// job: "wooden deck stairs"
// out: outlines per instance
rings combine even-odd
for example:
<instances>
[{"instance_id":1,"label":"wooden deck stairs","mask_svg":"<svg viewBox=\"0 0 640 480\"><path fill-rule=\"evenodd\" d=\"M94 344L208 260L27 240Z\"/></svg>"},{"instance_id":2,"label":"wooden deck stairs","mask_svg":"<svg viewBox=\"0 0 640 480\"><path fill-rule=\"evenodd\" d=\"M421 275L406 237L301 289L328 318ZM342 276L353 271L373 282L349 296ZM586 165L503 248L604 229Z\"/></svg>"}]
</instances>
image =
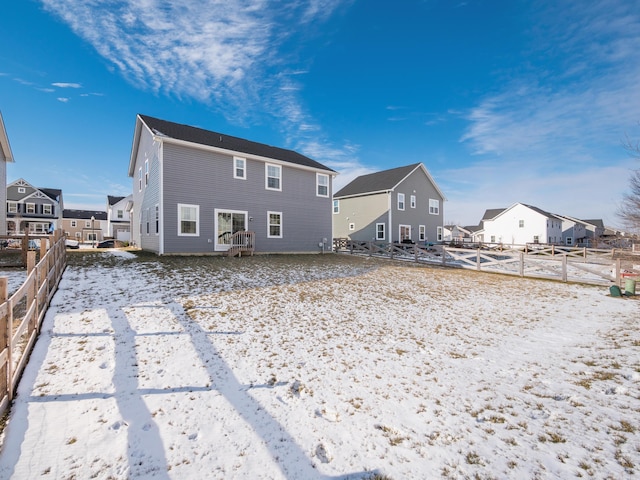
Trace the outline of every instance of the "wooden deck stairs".
<instances>
[{"instance_id":1,"label":"wooden deck stairs","mask_svg":"<svg viewBox=\"0 0 640 480\"><path fill-rule=\"evenodd\" d=\"M239 231L232 235L229 248L227 251L227 256L234 257L236 256L241 257L243 253L253 256L255 243L255 233L250 231Z\"/></svg>"}]
</instances>

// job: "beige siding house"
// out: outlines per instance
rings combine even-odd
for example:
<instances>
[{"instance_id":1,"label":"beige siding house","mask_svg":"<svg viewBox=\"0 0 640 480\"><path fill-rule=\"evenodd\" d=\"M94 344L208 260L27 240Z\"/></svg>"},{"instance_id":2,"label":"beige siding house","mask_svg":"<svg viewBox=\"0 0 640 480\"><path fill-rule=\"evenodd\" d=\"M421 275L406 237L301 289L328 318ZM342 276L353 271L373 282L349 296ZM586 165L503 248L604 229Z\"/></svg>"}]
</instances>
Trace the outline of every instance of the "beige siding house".
<instances>
[{"instance_id":1,"label":"beige siding house","mask_svg":"<svg viewBox=\"0 0 640 480\"><path fill-rule=\"evenodd\" d=\"M102 211L94 211L65 209L63 212L62 227L68 239L72 239L85 244L94 244L103 240L105 236L105 232L107 228L107 213Z\"/></svg>"},{"instance_id":2,"label":"beige siding house","mask_svg":"<svg viewBox=\"0 0 640 480\"><path fill-rule=\"evenodd\" d=\"M445 197L422 162L395 168L358 177L337 192L333 197L333 237L362 241L432 243L442 241L443 229L443 205Z\"/></svg>"}]
</instances>

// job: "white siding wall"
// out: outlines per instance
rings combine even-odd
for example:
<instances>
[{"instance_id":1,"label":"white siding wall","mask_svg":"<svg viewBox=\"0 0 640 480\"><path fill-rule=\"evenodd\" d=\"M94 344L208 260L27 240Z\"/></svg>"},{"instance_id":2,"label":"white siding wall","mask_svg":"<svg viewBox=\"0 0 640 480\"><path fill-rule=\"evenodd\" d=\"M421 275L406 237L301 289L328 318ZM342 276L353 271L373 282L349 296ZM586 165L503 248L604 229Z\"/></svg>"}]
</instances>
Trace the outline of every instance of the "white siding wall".
<instances>
[{"instance_id":1,"label":"white siding wall","mask_svg":"<svg viewBox=\"0 0 640 480\"><path fill-rule=\"evenodd\" d=\"M536 235L541 243L547 243L549 234L560 239L562 235L561 227L556 228L553 234L547 227L547 217L521 204L517 204L500 215L493 220L485 221L484 226L484 242L492 243L492 237L496 243L513 244L522 244L534 242ZM520 227L520 221L523 221L523 227ZM559 220L556 221L561 224Z\"/></svg>"}]
</instances>

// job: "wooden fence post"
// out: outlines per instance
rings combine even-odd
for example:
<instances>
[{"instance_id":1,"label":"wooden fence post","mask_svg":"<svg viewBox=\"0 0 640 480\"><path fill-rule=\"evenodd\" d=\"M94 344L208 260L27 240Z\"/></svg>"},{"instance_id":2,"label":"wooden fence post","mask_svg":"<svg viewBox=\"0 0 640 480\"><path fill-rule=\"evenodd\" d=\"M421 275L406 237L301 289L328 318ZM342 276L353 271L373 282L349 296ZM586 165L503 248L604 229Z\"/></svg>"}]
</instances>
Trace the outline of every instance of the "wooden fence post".
<instances>
[{"instance_id":1,"label":"wooden fence post","mask_svg":"<svg viewBox=\"0 0 640 480\"><path fill-rule=\"evenodd\" d=\"M567 281L567 254L564 254L562 257L562 281L566 283Z\"/></svg>"},{"instance_id":2,"label":"wooden fence post","mask_svg":"<svg viewBox=\"0 0 640 480\"><path fill-rule=\"evenodd\" d=\"M618 258L615 261L615 278L616 284L617 286L621 286L621 260L622 259Z\"/></svg>"},{"instance_id":3,"label":"wooden fence post","mask_svg":"<svg viewBox=\"0 0 640 480\"><path fill-rule=\"evenodd\" d=\"M477 257L476 261L477 265L477 270L480 271L481 271L481 261L480 248L478 248L477 251Z\"/></svg>"},{"instance_id":4,"label":"wooden fence post","mask_svg":"<svg viewBox=\"0 0 640 480\"><path fill-rule=\"evenodd\" d=\"M524 277L524 260L525 256L524 252L520 252L520 254L519 275L522 277Z\"/></svg>"},{"instance_id":5,"label":"wooden fence post","mask_svg":"<svg viewBox=\"0 0 640 480\"><path fill-rule=\"evenodd\" d=\"M8 305L6 304L8 297L8 277L0 277L0 302L4 307L2 315L0 315L0 353L5 351L8 347L9 332L8 327L8 319L6 313L8 310ZM8 367L9 355L4 364L0 364L0 399L7 397L9 397L10 382L8 377L9 373Z\"/></svg>"}]
</instances>

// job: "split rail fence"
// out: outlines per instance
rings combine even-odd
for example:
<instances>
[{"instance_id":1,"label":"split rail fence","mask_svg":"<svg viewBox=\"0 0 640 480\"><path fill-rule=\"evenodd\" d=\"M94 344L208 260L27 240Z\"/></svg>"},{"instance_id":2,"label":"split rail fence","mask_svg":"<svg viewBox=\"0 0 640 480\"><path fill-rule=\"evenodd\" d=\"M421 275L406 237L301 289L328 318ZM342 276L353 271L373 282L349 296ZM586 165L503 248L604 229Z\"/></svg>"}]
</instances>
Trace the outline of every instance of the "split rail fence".
<instances>
[{"instance_id":1,"label":"split rail fence","mask_svg":"<svg viewBox=\"0 0 640 480\"><path fill-rule=\"evenodd\" d=\"M65 238L62 229L47 237L41 237L39 252L31 250L27 254L27 277L23 284L9 298L7 277L0 277L0 415L4 414L13 398L19 381L41 328L42 321L52 298L56 291L66 265L66 253ZM38 252L40 259L36 264L37 254Z\"/></svg>"},{"instance_id":2,"label":"split rail fence","mask_svg":"<svg viewBox=\"0 0 640 480\"><path fill-rule=\"evenodd\" d=\"M378 256L427 264L528 277L609 286L615 284L622 287L628 277L640 277L640 267L633 264L634 260L622 260L619 250L532 244L519 246L485 245L479 248L455 248L441 245L435 246L423 246L415 244L353 241L346 239L334 239L334 251L369 256ZM640 255L634 263L640 264Z\"/></svg>"}]
</instances>

